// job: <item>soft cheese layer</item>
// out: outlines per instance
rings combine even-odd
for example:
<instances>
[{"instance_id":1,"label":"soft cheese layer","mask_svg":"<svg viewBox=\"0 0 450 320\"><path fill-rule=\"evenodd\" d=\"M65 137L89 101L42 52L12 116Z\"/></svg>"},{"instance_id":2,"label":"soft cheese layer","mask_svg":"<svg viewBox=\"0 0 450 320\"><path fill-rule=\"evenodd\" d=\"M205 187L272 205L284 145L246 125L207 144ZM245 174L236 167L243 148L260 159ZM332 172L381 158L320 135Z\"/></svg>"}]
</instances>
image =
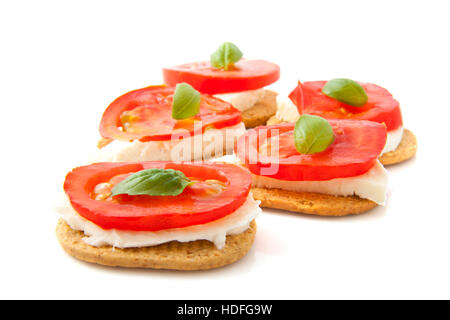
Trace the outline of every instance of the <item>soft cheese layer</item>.
<instances>
[{"instance_id":1,"label":"soft cheese layer","mask_svg":"<svg viewBox=\"0 0 450 320\"><path fill-rule=\"evenodd\" d=\"M369 171L362 175L346 178L340 178L324 181L292 181L280 180L264 176L253 175L252 187L269 188L273 188L297 192L310 192L327 194L339 196L349 196L356 195L362 198L370 200L380 205L384 205L386 200L387 182L387 172L378 160L376 163Z\"/></svg>"},{"instance_id":2,"label":"soft cheese layer","mask_svg":"<svg viewBox=\"0 0 450 320\"><path fill-rule=\"evenodd\" d=\"M386 144L381 154L381 155L388 152L393 151L399 146L403 137L403 133L404 129L402 125L398 128L387 132L387 137Z\"/></svg>"},{"instance_id":3,"label":"soft cheese layer","mask_svg":"<svg viewBox=\"0 0 450 320\"><path fill-rule=\"evenodd\" d=\"M276 118L284 122L296 122L300 116L297 108L295 104L287 97L282 95L278 95L276 100L277 102L277 107Z\"/></svg>"},{"instance_id":4,"label":"soft cheese layer","mask_svg":"<svg viewBox=\"0 0 450 320\"><path fill-rule=\"evenodd\" d=\"M252 174L253 180L252 186L263 188L274 188L297 192L310 192L321 193L339 196L349 196L356 195L362 198L368 199L381 205L385 205L388 179L387 172L378 160L377 160L374 166L367 172L362 175L346 178L341 178L324 181L289 181L276 179L265 176L260 176ZM242 165L235 154L214 159L213 162L222 162L239 165Z\"/></svg>"},{"instance_id":5,"label":"soft cheese layer","mask_svg":"<svg viewBox=\"0 0 450 320\"><path fill-rule=\"evenodd\" d=\"M236 93L224 94L219 94L215 95L216 97L232 104L234 107L242 112L249 109L255 105L259 101L263 99L265 94L265 89L258 89L256 90L244 91Z\"/></svg>"},{"instance_id":6,"label":"soft cheese layer","mask_svg":"<svg viewBox=\"0 0 450 320\"><path fill-rule=\"evenodd\" d=\"M150 232L151 231L139 231L105 230L79 215L72 207L66 196L63 203L57 207L57 211L70 227L75 230L79 230L84 232L86 236L83 241L92 246L98 247L106 245L121 248L127 248L153 246L172 241L186 242L200 240L207 240L213 242L218 249L222 249L225 244L227 235L239 234L245 231L249 228L250 222L262 211L259 207L259 201L255 201L250 193L242 206L233 213L215 221L200 225L196 225L187 227Z\"/></svg>"},{"instance_id":7,"label":"soft cheese layer","mask_svg":"<svg viewBox=\"0 0 450 320\"><path fill-rule=\"evenodd\" d=\"M276 118L282 121L287 122L296 122L299 117L299 113L297 108L289 98L285 96L277 95L277 109ZM395 150L401 142L403 135L403 126L398 128L387 132L387 137L386 144L381 154Z\"/></svg>"},{"instance_id":8,"label":"soft cheese layer","mask_svg":"<svg viewBox=\"0 0 450 320\"><path fill-rule=\"evenodd\" d=\"M203 134L179 140L155 141L143 142L136 140L130 142L115 140L101 149L96 151L91 157L91 162L101 162L105 161L112 162L135 161L184 161L208 159L217 155L221 155L225 152L232 153L234 146L235 140L245 132L245 126L242 122L237 125L220 129L207 129Z\"/></svg>"}]
</instances>

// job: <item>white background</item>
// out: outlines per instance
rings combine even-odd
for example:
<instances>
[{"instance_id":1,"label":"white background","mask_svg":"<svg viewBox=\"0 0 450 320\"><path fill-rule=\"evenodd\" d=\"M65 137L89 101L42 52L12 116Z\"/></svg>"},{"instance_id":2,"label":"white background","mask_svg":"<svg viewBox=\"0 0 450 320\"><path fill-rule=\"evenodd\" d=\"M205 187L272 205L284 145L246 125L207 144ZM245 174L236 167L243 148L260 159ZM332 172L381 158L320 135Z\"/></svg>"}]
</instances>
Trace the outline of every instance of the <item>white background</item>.
<instances>
[{"instance_id":1,"label":"white background","mask_svg":"<svg viewBox=\"0 0 450 320\"><path fill-rule=\"evenodd\" d=\"M0 5L1 178L0 243L0 298L315 298L450 298L450 282L449 137L450 96L449 85L449 9L447 1L229 1L2 1ZM99 136L97 130L103 109L116 97L130 90L162 82L160 67L206 59L223 41L232 41L241 48L246 58L263 58L281 65L282 79L273 87L284 95L295 86L296 79L313 80L345 77L376 83L388 88L401 103L405 126L417 135L419 148L416 159L390 168L389 199L386 208L380 207L364 215L344 218L319 218L266 209L258 219L258 231L254 246L245 258L231 266L206 272L179 272L106 268L77 261L64 253L55 237L56 213L53 208L65 174L74 166L84 163L88 152L94 148Z\"/></svg>"}]
</instances>

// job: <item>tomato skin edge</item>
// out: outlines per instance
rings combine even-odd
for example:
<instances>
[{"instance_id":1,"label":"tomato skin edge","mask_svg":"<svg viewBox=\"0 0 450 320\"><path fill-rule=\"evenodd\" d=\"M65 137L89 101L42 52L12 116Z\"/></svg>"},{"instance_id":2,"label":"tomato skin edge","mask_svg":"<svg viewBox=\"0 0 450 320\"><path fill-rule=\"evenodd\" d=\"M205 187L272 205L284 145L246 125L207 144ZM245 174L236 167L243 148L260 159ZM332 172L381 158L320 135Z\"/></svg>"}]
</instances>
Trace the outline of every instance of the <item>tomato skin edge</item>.
<instances>
[{"instance_id":1,"label":"tomato skin edge","mask_svg":"<svg viewBox=\"0 0 450 320\"><path fill-rule=\"evenodd\" d=\"M199 64L208 66L209 62L188 63L170 68L163 68L162 72L165 85L174 86L178 83L185 82L189 84L202 93L211 94L219 94L232 93L259 89L276 82L280 77L280 66L263 60L242 60L237 64L256 63L264 63L267 70L269 66L271 70L261 74L246 75L244 71L240 76L237 72L220 70L210 70L203 72L196 70L192 70L186 69L186 66Z\"/></svg>"},{"instance_id":2,"label":"tomato skin edge","mask_svg":"<svg viewBox=\"0 0 450 320\"><path fill-rule=\"evenodd\" d=\"M100 135L104 138L116 139L117 135L120 135L124 138L122 139L130 141L135 140L135 135L122 132L118 128L120 125L120 116L122 112L132 109L133 106L131 105L127 108L115 108L114 106L119 106L123 100L130 100L129 96L134 96L139 94L145 90L152 89L166 91L172 91L169 87L165 85L155 85L129 91L123 94L118 97L112 102L108 106L103 113L99 127Z\"/></svg>"},{"instance_id":3,"label":"tomato skin edge","mask_svg":"<svg viewBox=\"0 0 450 320\"><path fill-rule=\"evenodd\" d=\"M279 160L278 169L275 173L270 175L262 174L262 170L268 168L273 164L270 159L260 155L259 151L259 147L262 143L258 131L267 129L267 136L263 136L269 139L274 131L282 133L293 130L294 126L292 123L258 127L247 131L247 133L240 137L235 147L235 152L238 157L253 174L258 175L262 175L281 180L294 181L324 181L339 178L347 178L357 176L365 173L373 167L386 142L387 134L385 126L379 123L362 120L329 120L330 124L362 124L372 128L371 132L376 133L377 139L372 144L374 151L364 159L355 159L346 164L337 165L332 163L325 165L318 165L313 162L307 163L294 162L284 159ZM322 157L335 142L324 152L313 155L307 155L307 157L316 158ZM258 137L252 141L249 141L252 134ZM256 160L252 155L257 155Z\"/></svg>"},{"instance_id":4,"label":"tomato skin edge","mask_svg":"<svg viewBox=\"0 0 450 320\"><path fill-rule=\"evenodd\" d=\"M115 99L105 110L102 116L99 128L100 135L106 139L115 139L125 141L129 141L138 140L142 142L155 141L164 141L171 140L173 134L167 134L139 135L119 130L120 124L120 115L125 111L131 110L138 105L138 98L149 91L153 94L172 94L175 88L164 85L155 85L133 90L122 95ZM225 114L217 115L221 119L214 122L214 127L217 129L228 127L238 124L242 121L242 116L241 112L228 103L212 96L204 94L202 94L202 99L218 101L222 104L229 105L231 115ZM189 131L189 135L192 136L197 132ZM203 133L207 126L201 128Z\"/></svg>"},{"instance_id":5,"label":"tomato skin edge","mask_svg":"<svg viewBox=\"0 0 450 320\"><path fill-rule=\"evenodd\" d=\"M214 163L205 163L201 164L177 162L123 162L121 163L98 163L76 168L69 172L64 183L64 189L74 210L84 218L106 230L115 229L133 231L156 231L175 228L180 228L214 221L234 212L246 201L251 185L251 176L246 170L237 166ZM135 206L127 204L116 204L92 199L90 193L98 183L102 182L109 177L129 171L138 171L144 169L157 167L179 169L183 166L200 174L204 171L210 171L225 172L226 174L220 173L227 181L228 185L222 196L228 200L225 207L211 203L212 210L204 209L200 210L194 214L190 212L181 213L171 212L162 212L163 208L146 208L138 213Z\"/></svg>"},{"instance_id":6,"label":"tomato skin edge","mask_svg":"<svg viewBox=\"0 0 450 320\"><path fill-rule=\"evenodd\" d=\"M311 81L303 82L298 81L297 86L293 89L289 95L290 100L296 105L300 115L303 114L310 114L320 116L329 119L343 119L366 120L385 124L389 132L397 129L403 125L403 122L399 102L384 88L374 84L358 82L365 89L369 99L365 106L357 107L347 105L325 95L317 90L324 86L327 81ZM350 113L345 117L338 116L334 116L330 113L330 109L333 104L336 109L346 109ZM377 101L371 102L374 98Z\"/></svg>"},{"instance_id":7,"label":"tomato skin edge","mask_svg":"<svg viewBox=\"0 0 450 320\"><path fill-rule=\"evenodd\" d=\"M299 114L301 115L305 112L303 111L304 103L304 99L303 86L301 82L302 81L298 81L297 87L294 88L288 96L288 97L292 102L295 106L296 104Z\"/></svg>"}]
</instances>

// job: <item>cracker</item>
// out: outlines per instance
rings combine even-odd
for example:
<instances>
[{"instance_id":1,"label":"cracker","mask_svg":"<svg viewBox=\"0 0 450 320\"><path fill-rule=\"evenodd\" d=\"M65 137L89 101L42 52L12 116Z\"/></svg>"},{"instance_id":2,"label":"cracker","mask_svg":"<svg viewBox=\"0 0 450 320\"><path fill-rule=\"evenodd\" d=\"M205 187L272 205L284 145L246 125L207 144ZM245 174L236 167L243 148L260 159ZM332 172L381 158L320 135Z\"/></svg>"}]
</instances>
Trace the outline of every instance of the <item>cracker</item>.
<instances>
[{"instance_id":1,"label":"cracker","mask_svg":"<svg viewBox=\"0 0 450 320\"><path fill-rule=\"evenodd\" d=\"M380 162L384 165L390 165L399 163L407 160L411 158L416 154L417 150L417 140L414 134L408 129L404 129L403 136L401 141L398 147L394 150L390 152L385 153L379 158Z\"/></svg>"},{"instance_id":2,"label":"cracker","mask_svg":"<svg viewBox=\"0 0 450 320\"><path fill-rule=\"evenodd\" d=\"M242 112L242 120L247 128L251 128L266 124L267 120L275 114L277 110L276 98L277 94L275 91L265 90L264 97L253 106L253 107Z\"/></svg>"},{"instance_id":3,"label":"cracker","mask_svg":"<svg viewBox=\"0 0 450 320\"><path fill-rule=\"evenodd\" d=\"M273 117L269 118L266 124L267 125L275 125L284 123L288 123L286 122L281 120L276 117L277 116L271 116Z\"/></svg>"},{"instance_id":4,"label":"cracker","mask_svg":"<svg viewBox=\"0 0 450 320\"><path fill-rule=\"evenodd\" d=\"M377 206L375 202L355 196L336 196L324 194L304 192L295 192L278 189L256 188L252 188L253 196L255 200L261 200L260 206L314 215L329 216L342 216L354 214L359 214L367 211Z\"/></svg>"},{"instance_id":5,"label":"cracker","mask_svg":"<svg viewBox=\"0 0 450 320\"><path fill-rule=\"evenodd\" d=\"M97 144L97 148L100 149L101 149L106 146L110 144L112 141L113 143L113 139L109 138L102 138L104 137L100 138Z\"/></svg>"},{"instance_id":6,"label":"cracker","mask_svg":"<svg viewBox=\"0 0 450 320\"><path fill-rule=\"evenodd\" d=\"M63 219L59 219L56 230L57 237L61 245L66 252L78 259L89 262L108 266L134 268L170 269L179 270L204 270L224 266L232 263L243 257L250 249L253 243L256 231L256 222L252 221L249 228L244 232L240 234L227 236L225 248L218 250L212 242L205 240L199 240L185 243L174 241L155 246L138 248L130 248L122 249L109 246L97 247L90 246L83 241L84 233L80 231L76 231L70 228Z\"/></svg>"}]
</instances>

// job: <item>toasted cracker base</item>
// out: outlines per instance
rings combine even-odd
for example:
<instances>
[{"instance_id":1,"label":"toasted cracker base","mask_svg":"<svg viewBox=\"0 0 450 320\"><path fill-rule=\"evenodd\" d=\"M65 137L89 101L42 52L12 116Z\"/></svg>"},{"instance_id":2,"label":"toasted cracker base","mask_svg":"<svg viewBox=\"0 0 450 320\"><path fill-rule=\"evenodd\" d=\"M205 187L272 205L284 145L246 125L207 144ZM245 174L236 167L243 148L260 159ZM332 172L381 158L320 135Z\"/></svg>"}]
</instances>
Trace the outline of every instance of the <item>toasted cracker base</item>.
<instances>
[{"instance_id":1,"label":"toasted cracker base","mask_svg":"<svg viewBox=\"0 0 450 320\"><path fill-rule=\"evenodd\" d=\"M330 216L343 216L363 213L377 206L375 202L355 196L348 196L348 197L306 192L295 192L278 189L256 188L252 188L253 196L255 200L261 200L260 206L265 207L279 209L313 215Z\"/></svg>"},{"instance_id":2,"label":"toasted cracker base","mask_svg":"<svg viewBox=\"0 0 450 320\"><path fill-rule=\"evenodd\" d=\"M276 98L277 94L275 91L265 90L264 98L259 101L251 108L242 112L242 120L247 128L251 128L266 124L267 120L271 117L274 116L277 110Z\"/></svg>"},{"instance_id":3,"label":"toasted cracker base","mask_svg":"<svg viewBox=\"0 0 450 320\"><path fill-rule=\"evenodd\" d=\"M390 165L399 163L407 160L411 158L416 154L417 150L417 140L414 134L408 129L404 129L403 136L401 141L398 147L394 150L386 153L379 157L380 162L384 165Z\"/></svg>"},{"instance_id":4,"label":"toasted cracker base","mask_svg":"<svg viewBox=\"0 0 450 320\"><path fill-rule=\"evenodd\" d=\"M256 222L252 221L249 228L244 232L240 234L227 236L225 247L221 250L217 249L214 244L206 240L201 240L183 243L175 241L151 247L133 248L120 249L109 246L99 247L94 247L87 244L81 239L85 236L83 232L74 230L69 227L64 220L60 219L57 225L56 232L58 240L65 251L76 258L84 261L108 266L134 268L170 269L177 270L203 270L221 267L232 263L243 257L250 249L254 241L256 230Z\"/></svg>"},{"instance_id":5,"label":"toasted cracker base","mask_svg":"<svg viewBox=\"0 0 450 320\"><path fill-rule=\"evenodd\" d=\"M275 116L270 117L267 121L266 125L273 125L285 123L288 123L279 119L274 115Z\"/></svg>"}]
</instances>

